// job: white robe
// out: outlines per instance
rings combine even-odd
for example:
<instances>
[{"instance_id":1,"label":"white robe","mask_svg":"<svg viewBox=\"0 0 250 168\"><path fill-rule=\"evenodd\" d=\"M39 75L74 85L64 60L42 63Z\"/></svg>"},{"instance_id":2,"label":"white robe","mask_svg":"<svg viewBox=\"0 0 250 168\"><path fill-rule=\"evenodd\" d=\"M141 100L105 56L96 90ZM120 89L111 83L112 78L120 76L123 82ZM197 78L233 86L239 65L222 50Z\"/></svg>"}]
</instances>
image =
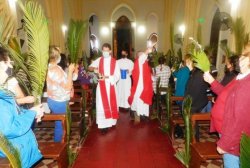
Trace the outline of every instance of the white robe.
<instances>
[{"instance_id":1,"label":"white robe","mask_svg":"<svg viewBox=\"0 0 250 168\"><path fill-rule=\"evenodd\" d=\"M143 90L143 65L146 60L147 60L147 56L144 52L143 54L139 56L139 70L140 72L137 86L133 100L131 107L132 110L135 111L136 111L138 116L140 115L149 116L149 105L144 103L140 98L140 96Z\"/></svg>"},{"instance_id":2,"label":"white robe","mask_svg":"<svg viewBox=\"0 0 250 168\"><path fill-rule=\"evenodd\" d=\"M118 106L121 107L125 108L129 108L130 106L128 102L128 98L130 94L131 84L131 78L130 76L132 72L134 64L131 60L126 58L122 58L117 61L120 68L122 71L122 69L125 70L125 69L129 71L126 76L126 79L120 79L117 84L118 92L118 97L119 95L118 102L119 102Z\"/></svg>"},{"instance_id":3,"label":"white robe","mask_svg":"<svg viewBox=\"0 0 250 168\"><path fill-rule=\"evenodd\" d=\"M109 118L111 119L106 119L105 117L105 113L103 107L102 99L100 89L100 87L99 82L96 89L96 122L98 126L98 128L106 128L111 127L114 125L116 125L117 119ZM116 61L116 64L114 73L111 77L110 72L110 67L111 57L107 57L109 58L104 58L104 75L110 77L107 79L105 79L106 88L109 104L110 104L109 98L110 96L110 84L115 86L116 98L117 100L118 98L116 84L120 77L120 68ZM99 68L99 64L101 57L92 62L93 63L89 66L92 67ZM118 112L118 109L117 110Z\"/></svg>"}]
</instances>

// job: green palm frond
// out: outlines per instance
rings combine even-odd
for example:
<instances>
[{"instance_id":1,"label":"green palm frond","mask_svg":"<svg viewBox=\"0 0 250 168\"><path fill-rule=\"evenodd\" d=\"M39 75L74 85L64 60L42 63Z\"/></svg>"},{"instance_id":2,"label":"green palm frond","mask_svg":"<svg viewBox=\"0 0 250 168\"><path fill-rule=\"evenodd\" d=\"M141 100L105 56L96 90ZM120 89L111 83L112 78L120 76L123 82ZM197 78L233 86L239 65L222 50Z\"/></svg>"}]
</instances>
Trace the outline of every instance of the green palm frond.
<instances>
[{"instance_id":1,"label":"green palm frond","mask_svg":"<svg viewBox=\"0 0 250 168\"><path fill-rule=\"evenodd\" d=\"M241 54L242 50L243 49L246 38L246 30L245 25L242 18L240 17L236 18L233 22L232 32L233 32L235 39L235 48L236 54Z\"/></svg>"},{"instance_id":2,"label":"green palm frond","mask_svg":"<svg viewBox=\"0 0 250 168\"><path fill-rule=\"evenodd\" d=\"M182 162L186 167L189 167L189 164L191 157L190 145L191 141L192 133L191 116L191 112L192 98L189 96L188 96L184 99L183 104L183 114L185 129L185 150L183 151L179 151L175 154L176 158Z\"/></svg>"},{"instance_id":3,"label":"green palm frond","mask_svg":"<svg viewBox=\"0 0 250 168\"><path fill-rule=\"evenodd\" d=\"M193 38L190 38L190 39L194 45L195 46L192 51L192 53L191 51L193 61L197 62L194 65L198 68L204 72L206 72L210 70L210 62L207 56L201 46L197 41L193 40Z\"/></svg>"},{"instance_id":4,"label":"green palm frond","mask_svg":"<svg viewBox=\"0 0 250 168\"><path fill-rule=\"evenodd\" d=\"M25 26L27 32L28 40L29 53L28 54L28 68L30 76L31 82L32 94L35 96L41 96L43 91L44 84L47 70L48 60L49 40L49 36L48 23L43 11L42 7L37 3L34 1L27 1L24 6L21 1L18 1L19 7L23 10L24 14Z\"/></svg>"},{"instance_id":5,"label":"green palm frond","mask_svg":"<svg viewBox=\"0 0 250 168\"><path fill-rule=\"evenodd\" d=\"M197 35L197 40L201 45L202 41L202 25L200 24L198 24Z\"/></svg>"},{"instance_id":6,"label":"green palm frond","mask_svg":"<svg viewBox=\"0 0 250 168\"><path fill-rule=\"evenodd\" d=\"M75 21L71 19L70 22L68 34L68 38L67 43L69 51L71 63L77 63L80 56L80 49L83 39L84 36L87 31L88 27L87 21L81 21L83 20Z\"/></svg>"},{"instance_id":7,"label":"green palm frond","mask_svg":"<svg viewBox=\"0 0 250 168\"><path fill-rule=\"evenodd\" d=\"M230 49L227 45L228 44L222 43L221 43L220 47L224 52L226 57L228 58L232 55L232 51Z\"/></svg>"},{"instance_id":8,"label":"green palm frond","mask_svg":"<svg viewBox=\"0 0 250 168\"><path fill-rule=\"evenodd\" d=\"M12 34L14 30L14 20L10 13L9 15L8 9L6 9L7 7L4 1L0 1L0 41L5 43L9 40L8 39Z\"/></svg>"},{"instance_id":9,"label":"green palm frond","mask_svg":"<svg viewBox=\"0 0 250 168\"><path fill-rule=\"evenodd\" d=\"M174 25L172 22L170 25L170 45L172 54L175 55L174 46Z\"/></svg>"},{"instance_id":10,"label":"green palm frond","mask_svg":"<svg viewBox=\"0 0 250 168\"><path fill-rule=\"evenodd\" d=\"M13 146L13 145L1 132L0 135L0 149L6 156L11 164L13 168L20 168L22 167L21 162L20 154L17 148Z\"/></svg>"},{"instance_id":11,"label":"green palm frond","mask_svg":"<svg viewBox=\"0 0 250 168\"><path fill-rule=\"evenodd\" d=\"M82 56L83 60L82 58L83 64L83 66L86 71L88 68L88 61L86 51L83 52L83 58Z\"/></svg>"},{"instance_id":12,"label":"green palm frond","mask_svg":"<svg viewBox=\"0 0 250 168\"><path fill-rule=\"evenodd\" d=\"M29 82L30 78L29 71L27 67L28 66L26 62L25 61L27 56L21 52L21 48L16 38L10 38L9 42L8 40L8 45L6 44L2 44L2 46L6 48L9 51L11 59L14 61L14 72L15 76L19 83L19 84L25 93L27 95L31 95Z\"/></svg>"},{"instance_id":13,"label":"green palm frond","mask_svg":"<svg viewBox=\"0 0 250 168\"><path fill-rule=\"evenodd\" d=\"M250 136L249 136L245 134L243 134L241 139L240 148L240 162L241 168L249 168L250 166L250 159L249 161L250 155Z\"/></svg>"}]
</instances>

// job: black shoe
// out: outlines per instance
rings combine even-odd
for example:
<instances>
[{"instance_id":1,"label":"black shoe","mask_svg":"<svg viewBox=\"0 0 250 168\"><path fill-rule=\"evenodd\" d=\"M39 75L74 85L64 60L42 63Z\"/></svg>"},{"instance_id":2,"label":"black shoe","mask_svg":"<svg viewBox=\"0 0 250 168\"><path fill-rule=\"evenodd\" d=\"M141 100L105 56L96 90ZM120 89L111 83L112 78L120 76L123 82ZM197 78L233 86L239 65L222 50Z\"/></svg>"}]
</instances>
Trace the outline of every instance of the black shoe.
<instances>
[{"instance_id":1,"label":"black shoe","mask_svg":"<svg viewBox=\"0 0 250 168\"><path fill-rule=\"evenodd\" d=\"M103 134L103 135L107 133L108 132L108 128L102 128L104 129L100 129L101 134Z\"/></svg>"},{"instance_id":2,"label":"black shoe","mask_svg":"<svg viewBox=\"0 0 250 168\"><path fill-rule=\"evenodd\" d=\"M130 114L131 120L134 120L135 118L135 111L132 111L130 108Z\"/></svg>"},{"instance_id":3,"label":"black shoe","mask_svg":"<svg viewBox=\"0 0 250 168\"><path fill-rule=\"evenodd\" d=\"M184 137L184 133L182 127L181 129L180 125L177 125L175 128L174 134L175 138L183 138Z\"/></svg>"}]
</instances>

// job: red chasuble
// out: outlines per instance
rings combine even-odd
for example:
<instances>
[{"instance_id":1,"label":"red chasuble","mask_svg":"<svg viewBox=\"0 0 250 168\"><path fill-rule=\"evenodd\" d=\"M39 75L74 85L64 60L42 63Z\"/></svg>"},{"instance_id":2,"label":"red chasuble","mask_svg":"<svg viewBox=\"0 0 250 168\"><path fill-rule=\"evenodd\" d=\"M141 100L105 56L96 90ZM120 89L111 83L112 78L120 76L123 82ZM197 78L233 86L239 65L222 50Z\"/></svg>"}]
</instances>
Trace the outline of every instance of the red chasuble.
<instances>
[{"instance_id":1,"label":"red chasuble","mask_svg":"<svg viewBox=\"0 0 250 168\"><path fill-rule=\"evenodd\" d=\"M108 96L107 93L105 80L100 80L99 83L100 87L100 91L103 105L103 107L105 114L105 118L107 119L111 118L116 119L119 117L118 114L117 105L115 89L114 85L111 85L110 83L110 100L108 100ZM111 58L110 67L110 75L113 75L115 70L116 60L113 58ZM99 72L102 74L104 74L104 59L105 58L101 57L99 65ZM110 105L109 103L110 101Z\"/></svg>"},{"instance_id":2,"label":"red chasuble","mask_svg":"<svg viewBox=\"0 0 250 168\"><path fill-rule=\"evenodd\" d=\"M151 69L149 65L148 66L148 61L145 61L142 68L143 68L143 90L140 96L140 99L146 104L150 105L152 104L153 90L151 74ZM133 101L135 92L136 92L137 87L139 79L140 72L139 65L139 61L138 57L135 61L134 66L134 70L133 68L132 74L133 84L131 88L131 93L128 99L129 104L131 105Z\"/></svg>"}]
</instances>

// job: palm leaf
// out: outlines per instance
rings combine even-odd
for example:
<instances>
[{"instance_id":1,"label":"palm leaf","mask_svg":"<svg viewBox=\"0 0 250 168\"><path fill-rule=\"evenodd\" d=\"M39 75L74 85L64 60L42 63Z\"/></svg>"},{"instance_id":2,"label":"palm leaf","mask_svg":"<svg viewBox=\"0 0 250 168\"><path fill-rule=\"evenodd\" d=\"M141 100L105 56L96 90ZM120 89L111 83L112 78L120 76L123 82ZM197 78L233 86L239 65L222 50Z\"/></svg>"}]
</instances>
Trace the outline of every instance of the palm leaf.
<instances>
[{"instance_id":1,"label":"palm leaf","mask_svg":"<svg viewBox=\"0 0 250 168\"><path fill-rule=\"evenodd\" d=\"M240 17L236 18L233 22L233 27L232 31L234 35L235 39L235 48L236 54L241 54L242 50L243 49L246 38L246 31L244 23L242 18Z\"/></svg>"},{"instance_id":2,"label":"palm leaf","mask_svg":"<svg viewBox=\"0 0 250 168\"><path fill-rule=\"evenodd\" d=\"M28 68L30 76L31 82L32 94L35 96L41 96L43 91L44 84L47 70L48 60L49 40L49 36L48 23L41 6L37 3L33 1L27 1L24 6L21 1L17 1L20 7L24 13L25 27L27 32L28 40L29 53L28 54Z\"/></svg>"},{"instance_id":3,"label":"palm leaf","mask_svg":"<svg viewBox=\"0 0 250 168\"><path fill-rule=\"evenodd\" d=\"M226 57L228 58L232 55L232 51L230 49L227 45L228 44L222 43L221 43L220 47L224 52Z\"/></svg>"},{"instance_id":4,"label":"palm leaf","mask_svg":"<svg viewBox=\"0 0 250 168\"><path fill-rule=\"evenodd\" d=\"M250 136L249 136L245 134L243 134L241 139L240 148L240 162L241 168L249 168L250 166L250 159L249 161L250 155Z\"/></svg>"},{"instance_id":5,"label":"palm leaf","mask_svg":"<svg viewBox=\"0 0 250 168\"><path fill-rule=\"evenodd\" d=\"M14 30L14 20L7 7L6 2L5 2L1 0L0 3L0 41L5 43L9 40L8 39L12 34Z\"/></svg>"},{"instance_id":6,"label":"palm leaf","mask_svg":"<svg viewBox=\"0 0 250 168\"><path fill-rule=\"evenodd\" d=\"M202 41L202 25L200 24L198 24L197 35L197 40L201 45Z\"/></svg>"},{"instance_id":7,"label":"palm leaf","mask_svg":"<svg viewBox=\"0 0 250 168\"><path fill-rule=\"evenodd\" d=\"M71 63L77 63L80 55L80 49L82 42L84 36L86 32L88 27L87 25L87 21L81 21L83 20L75 21L71 19L70 22L68 34L68 38L67 43L69 51Z\"/></svg>"},{"instance_id":8,"label":"palm leaf","mask_svg":"<svg viewBox=\"0 0 250 168\"><path fill-rule=\"evenodd\" d=\"M186 167L189 167L189 163L191 158L190 144L192 135L191 117L191 112L192 98L189 96L188 96L184 99L183 104L183 114L184 118L185 132L185 151L179 151L175 154L176 158L182 162Z\"/></svg>"},{"instance_id":9,"label":"palm leaf","mask_svg":"<svg viewBox=\"0 0 250 168\"><path fill-rule=\"evenodd\" d=\"M170 44L172 55L175 55L174 46L174 25L172 22L170 25Z\"/></svg>"},{"instance_id":10,"label":"palm leaf","mask_svg":"<svg viewBox=\"0 0 250 168\"><path fill-rule=\"evenodd\" d=\"M206 72L210 70L210 62L207 56L201 47L201 45L196 41L192 39L194 38L190 38L190 39L195 46L192 51L192 58L194 62L195 60L195 66L204 72Z\"/></svg>"},{"instance_id":11,"label":"palm leaf","mask_svg":"<svg viewBox=\"0 0 250 168\"><path fill-rule=\"evenodd\" d=\"M6 156L11 164L13 168L20 168L22 167L21 162L20 154L17 148L13 146L13 145L1 132L0 135L0 149Z\"/></svg>"}]
</instances>

